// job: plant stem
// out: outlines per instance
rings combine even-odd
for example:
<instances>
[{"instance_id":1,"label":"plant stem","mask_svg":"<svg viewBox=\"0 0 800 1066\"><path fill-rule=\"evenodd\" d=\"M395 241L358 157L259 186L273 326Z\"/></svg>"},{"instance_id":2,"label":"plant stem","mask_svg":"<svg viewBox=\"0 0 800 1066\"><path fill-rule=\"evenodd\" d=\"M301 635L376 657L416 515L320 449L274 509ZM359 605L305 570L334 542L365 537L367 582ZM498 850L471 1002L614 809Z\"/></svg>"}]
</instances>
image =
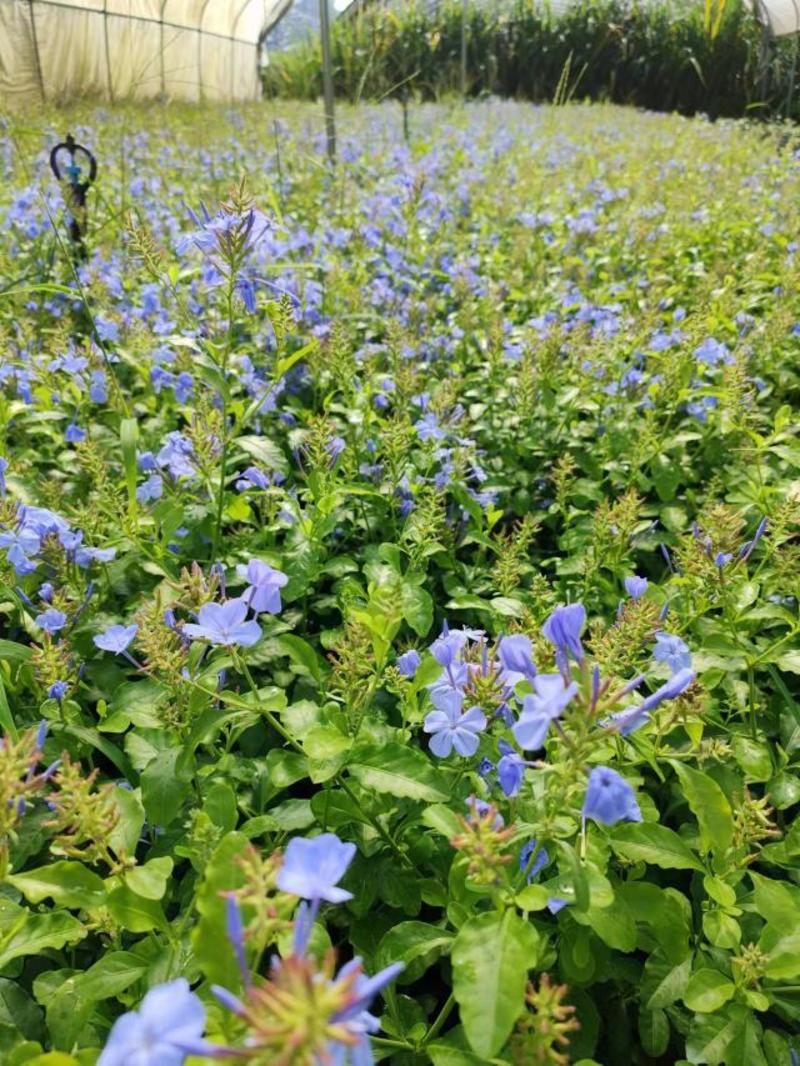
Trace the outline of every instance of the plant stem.
<instances>
[{"instance_id":1,"label":"plant stem","mask_svg":"<svg viewBox=\"0 0 800 1066\"><path fill-rule=\"evenodd\" d=\"M455 1006L455 996L451 993L438 1015L429 1028L422 1041L421 1047L425 1047L429 1042L437 1036Z\"/></svg>"},{"instance_id":2,"label":"plant stem","mask_svg":"<svg viewBox=\"0 0 800 1066\"><path fill-rule=\"evenodd\" d=\"M232 271L228 286L227 303L227 317L228 323L225 347L219 367L222 380L221 394L222 416L222 448L220 460L219 482L215 523L212 540L211 555L211 563L216 562L220 543L224 507L226 471L229 437L227 421L228 417L227 404L227 362L233 346L233 297L235 276Z\"/></svg>"}]
</instances>

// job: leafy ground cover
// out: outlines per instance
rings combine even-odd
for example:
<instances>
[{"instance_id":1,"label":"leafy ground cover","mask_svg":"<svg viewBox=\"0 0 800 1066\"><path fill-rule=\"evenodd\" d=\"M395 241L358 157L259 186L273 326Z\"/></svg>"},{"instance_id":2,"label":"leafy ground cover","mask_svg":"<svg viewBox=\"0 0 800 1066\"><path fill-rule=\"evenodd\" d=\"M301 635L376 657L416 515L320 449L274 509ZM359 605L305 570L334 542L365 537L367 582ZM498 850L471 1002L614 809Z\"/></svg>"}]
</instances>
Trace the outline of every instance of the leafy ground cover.
<instances>
[{"instance_id":1,"label":"leafy ground cover","mask_svg":"<svg viewBox=\"0 0 800 1066\"><path fill-rule=\"evenodd\" d=\"M64 128L7 121L2 132L1 459L0 1046L6 1064L177 1066L231 1055L264 1066L581 1063L677 1063L790 1066L800 1048L798 586L798 160L776 131L611 109L491 104L413 110L407 144L396 104L343 112L340 167L325 166L317 110L210 112L87 110L70 114L73 131L100 159L84 263L70 265L61 196L46 163Z\"/></svg>"}]
</instances>

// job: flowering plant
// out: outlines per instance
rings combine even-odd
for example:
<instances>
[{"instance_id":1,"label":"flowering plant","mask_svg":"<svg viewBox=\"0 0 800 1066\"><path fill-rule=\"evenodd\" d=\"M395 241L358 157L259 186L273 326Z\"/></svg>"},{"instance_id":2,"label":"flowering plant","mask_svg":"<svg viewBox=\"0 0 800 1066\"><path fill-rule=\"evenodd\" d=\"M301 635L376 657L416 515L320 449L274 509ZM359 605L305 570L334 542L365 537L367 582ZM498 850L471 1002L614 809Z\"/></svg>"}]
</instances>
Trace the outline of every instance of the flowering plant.
<instances>
[{"instance_id":1,"label":"flowering plant","mask_svg":"<svg viewBox=\"0 0 800 1066\"><path fill-rule=\"evenodd\" d=\"M30 117L0 123L3 300L0 327L0 1062L36 1066L206 1066L226 1059L265 1066L527 1066L531 1063L791 1066L800 1049L798 890L800 780L798 399L797 158L771 130L579 105L537 110L488 100L466 110L408 106L408 145L390 105L353 111L336 173L321 161L316 125L299 105L265 138L260 112L74 109L102 162L83 263L71 263ZM228 174L249 174L226 196Z\"/></svg>"}]
</instances>

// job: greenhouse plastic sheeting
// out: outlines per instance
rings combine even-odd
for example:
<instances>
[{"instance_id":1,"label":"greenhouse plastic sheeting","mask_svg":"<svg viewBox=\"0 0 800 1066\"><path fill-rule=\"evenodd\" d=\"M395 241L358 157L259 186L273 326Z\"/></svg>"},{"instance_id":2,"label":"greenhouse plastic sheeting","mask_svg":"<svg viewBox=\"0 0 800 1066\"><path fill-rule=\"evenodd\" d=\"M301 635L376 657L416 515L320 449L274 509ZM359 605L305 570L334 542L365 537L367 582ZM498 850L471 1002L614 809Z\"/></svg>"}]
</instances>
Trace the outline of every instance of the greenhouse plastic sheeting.
<instances>
[{"instance_id":1,"label":"greenhouse plastic sheeting","mask_svg":"<svg viewBox=\"0 0 800 1066\"><path fill-rule=\"evenodd\" d=\"M214 100L250 100L260 98L259 53L261 38L292 0L0 0L0 102L11 103L37 97L56 102L75 94L99 94L111 99L164 97L191 101Z\"/></svg>"},{"instance_id":2,"label":"greenhouse plastic sheeting","mask_svg":"<svg viewBox=\"0 0 800 1066\"><path fill-rule=\"evenodd\" d=\"M800 30L800 0L754 0L754 6L759 16L766 24L775 36L783 36L797 34Z\"/></svg>"}]
</instances>

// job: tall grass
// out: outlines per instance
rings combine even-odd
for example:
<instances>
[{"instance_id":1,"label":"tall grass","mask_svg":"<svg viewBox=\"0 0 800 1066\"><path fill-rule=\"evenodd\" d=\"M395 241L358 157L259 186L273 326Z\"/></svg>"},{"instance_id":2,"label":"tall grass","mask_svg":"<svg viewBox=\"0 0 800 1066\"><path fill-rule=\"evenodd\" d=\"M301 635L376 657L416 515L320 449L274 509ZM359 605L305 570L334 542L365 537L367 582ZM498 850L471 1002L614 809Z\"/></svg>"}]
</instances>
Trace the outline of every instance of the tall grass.
<instances>
[{"instance_id":1,"label":"tall grass","mask_svg":"<svg viewBox=\"0 0 800 1066\"><path fill-rule=\"evenodd\" d=\"M779 112L789 96L794 41L777 45L765 55L760 27L744 0L582 0L557 14L543 0L513 0L509 3L475 4L468 9L468 92L474 96L492 94L544 102L570 97L604 100L687 113L705 112L714 117ZM461 1L447 0L434 12L412 0L403 6L389 8L378 2L362 5L355 15L338 19L334 25L332 45L337 95L351 100L414 96L434 100L460 88ZM311 38L285 53L273 54L264 79L269 94L311 99L321 94L319 42Z\"/></svg>"}]
</instances>

